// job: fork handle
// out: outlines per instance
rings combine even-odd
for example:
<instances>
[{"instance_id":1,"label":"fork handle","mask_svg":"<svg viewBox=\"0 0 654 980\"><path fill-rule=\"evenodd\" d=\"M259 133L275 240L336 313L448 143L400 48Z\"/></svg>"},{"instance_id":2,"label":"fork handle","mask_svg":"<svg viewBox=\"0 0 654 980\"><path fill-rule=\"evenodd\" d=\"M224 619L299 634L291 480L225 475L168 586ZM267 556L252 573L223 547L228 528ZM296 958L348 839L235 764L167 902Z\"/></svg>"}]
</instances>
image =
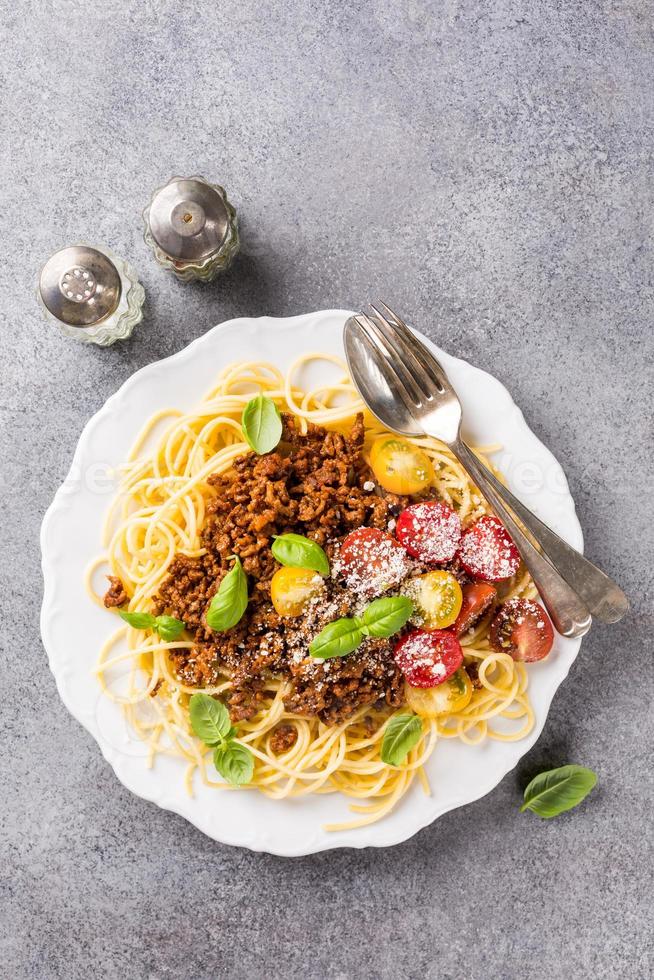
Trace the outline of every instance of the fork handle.
<instances>
[{"instance_id":1,"label":"fork handle","mask_svg":"<svg viewBox=\"0 0 654 980\"><path fill-rule=\"evenodd\" d=\"M472 455L477 469L486 479L493 489L511 509L530 533L545 555L584 602L593 616L605 623L614 623L621 619L629 610L629 602L623 591L607 575L554 532L534 514L507 488L494 475L464 444L467 461Z\"/></svg>"},{"instance_id":2,"label":"fork handle","mask_svg":"<svg viewBox=\"0 0 654 980\"><path fill-rule=\"evenodd\" d=\"M531 543L486 475L486 470L463 441L459 440L449 446L503 522L517 547L557 631L564 636L573 638L585 635L591 627L591 615L586 605L552 564Z\"/></svg>"}]
</instances>

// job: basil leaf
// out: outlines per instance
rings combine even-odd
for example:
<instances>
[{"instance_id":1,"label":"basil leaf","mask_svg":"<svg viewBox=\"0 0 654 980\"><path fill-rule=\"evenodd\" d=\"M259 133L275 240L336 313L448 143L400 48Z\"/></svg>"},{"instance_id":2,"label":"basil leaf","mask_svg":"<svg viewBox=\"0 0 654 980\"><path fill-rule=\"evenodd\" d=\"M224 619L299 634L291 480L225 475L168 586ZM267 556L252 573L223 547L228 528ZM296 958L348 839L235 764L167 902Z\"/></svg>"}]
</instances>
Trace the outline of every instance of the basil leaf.
<instances>
[{"instance_id":1,"label":"basil leaf","mask_svg":"<svg viewBox=\"0 0 654 980\"><path fill-rule=\"evenodd\" d=\"M247 579L239 558L234 555L234 564L232 568L224 577L216 594L211 601L206 617L207 624L212 629L218 632L226 631L236 625L243 616L248 603Z\"/></svg>"},{"instance_id":2,"label":"basil leaf","mask_svg":"<svg viewBox=\"0 0 654 980\"><path fill-rule=\"evenodd\" d=\"M597 777L592 770L576 765L568 765L538 774L528 785L524 792L524 802L520 812L530 809L543 819L550 819L578 805L596 785Z\"/></svg>"},{"instance_id":3,"label":"basil leaf","mask_svg":"<svg viewBox=\"0 0 654 980\"><path fill-rule=\"evenodd\" d=\"M215 768L227 781L235 785L244 785L251 781L254 769L254 759L252 754L246 746L236 741L230 741L220 745L215 749L213 758Z\"/></svg>"},{"instance_id":4,"label":"basil leaf","mask_svg":"<svg viewBox=\"0 0 654 980\"><path fill-rule=\"evenodd\" d=\"M363 614L362 619L364 631L369 635L375 637L389 637L402 628L409 619L413 611L413 602L405 596L379 598L370 603Z\"/></svg>"},{"instance_id":5,"label":"basil leaf","mask_svg":"<svg viewBox=\"0 0 654 980\"><path fill-rule=\"evenodd\" d=\"M260 393L247 403L242 414L241 425L246 440L255 453L261 455L272 451L279 443L282 433L282 424L279 410L271 399Z\"/></svg>"},{"instance_id":6,"label":"basil leaf","mask_svg":"<svg viewBox=\"0 0 654 980\"><path fill-rule=\"evenodd\" d=\"M164 615L156 617L154 626L160 638L166 642L171 642L178 638L181 634L185 627L184 622L170 616Z\"/></svg>"},{"instance_id":7,"label":"basil leaf","mask_svg":"<svg viewBox=\"0 0 654 980\"><path fill-rule=\"evenodd\" d=\"M309 650L311 656L321 659L325 659L345 656L354 651L360 644L364 635L361 628L361 621L353 618L341 618L327 625L310 643Z\"/></svg>"},{"instance_id":8,"label":"basil leaf","mask_svg":"<svg viewBox=\"0 0 654 980\"><path fill-rule=\"evenodd\" d=\"M381 751L381 758L384 763L394 766L398 766L405 761L409 751L418 743L422 734L422 720L414 714L407 714L394 715L389 721L383 736Z\"/></svg>"},{"instance_id":9,"label":"basil leaf","mask_svg":"<svg viewBox=\"0 0 654 980\"><path fill-rule=\"evenodd\" d=\"M341 618L329 624L314 638L309 647L310 656L321 659L346 656L358 647L366 635L377 637L389 637L402 628L408 620L413 610L413 604L407 597L399 596L378 599L369 604L361 618Z\"/></svg>"},{"instance_id":10,"label":"basil leaf","mask_svg":"<svg viewBox=\"0 0 654 980\"><path fill-rule=\"evenodd\" d=\"M119 610L119 614L122 619L135 629L142 630L151 629L155 627L156 623L155 617L149 613L142 613L136 612L132 613Z\"/></svg>"},{"instance_id":11,"label":"basil leaf","mask_svg":"<svg viewBox=\"0 0 654 980\"><path fill-rule=\"evenodd\" d=\"M223 740L229 737L231 726L228 710L223 703L206 694L199 692L191 696L189 704L189 713L191 726L195 734L208 745L212 746L223 742Z\"/></svg>"},{"instance_id":12,"label":"basil leaf","mask_svg":"<svg viewBox=\"0 0 654 980\"><path fill-rule=\"evenodd\" d=\"M328 576L330 572L329 562L325 553L321 546L311 539L295 533L288 533L276 537L271 548L273 555L279 563L285 566L295 567L313 570L324 576Z\"/></svg>"}]
</instances>

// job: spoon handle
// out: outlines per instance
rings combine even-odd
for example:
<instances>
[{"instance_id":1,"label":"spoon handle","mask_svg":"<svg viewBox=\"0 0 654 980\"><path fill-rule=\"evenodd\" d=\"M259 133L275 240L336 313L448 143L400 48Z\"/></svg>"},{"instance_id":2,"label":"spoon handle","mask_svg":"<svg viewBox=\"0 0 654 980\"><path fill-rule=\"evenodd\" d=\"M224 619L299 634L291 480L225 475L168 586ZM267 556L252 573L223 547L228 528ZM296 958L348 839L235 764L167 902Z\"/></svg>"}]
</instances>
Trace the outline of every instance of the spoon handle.
<instances>
[{"instance_id":1,"label":"spoon handle","mask_svg":"<svg viewBox=\"0 0 654 980\"><path fill-rule=\"evenodd\" d=\"M502 498L486 475L485 469L466 445L459 440L450 447L502 521L517 547L557 631L567 637L582 637L591 627L591 615L585 604L557 570L533 545L505 505Z\"/></svg>"},{"instance_id":2,"label":"spoon handle","mask_svg":"<svg viewBox=\"0 0 654 980\"><path fill-rule=\"evenodd\" d=\"M625 594L613 580L548 527L502 484L488 468L465 446L467 453L473 457L477 468L495 491L510 508L530 533L545 555L585 603L592 615L602 622L611 624L618 621L629 611L629 602Z\"/></svg>"}]
</instances>

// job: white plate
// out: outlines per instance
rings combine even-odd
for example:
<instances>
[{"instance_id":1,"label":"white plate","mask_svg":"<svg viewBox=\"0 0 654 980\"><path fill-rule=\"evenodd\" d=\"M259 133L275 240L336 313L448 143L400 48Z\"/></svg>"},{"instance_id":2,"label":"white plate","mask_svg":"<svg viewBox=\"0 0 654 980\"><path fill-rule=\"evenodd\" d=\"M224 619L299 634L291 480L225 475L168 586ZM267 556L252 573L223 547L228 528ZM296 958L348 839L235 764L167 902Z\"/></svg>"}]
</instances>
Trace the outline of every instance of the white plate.
<instances>
[{"instance_id":1,"label":"white plate","mask_svg":"<svg viewBox=\"0 0 654 980\"><path fill-rule=\"evenodd\" d=\"M285 369L301 352L320 351L342 354L341 330L349 313L335 310L282 319L235 319L216 327L177 354L145 367L130 378L83 429L70 473L45 516L41 536L45 588L41 619L42 637L61 697L70 711L91 733L122 783L135 794L183 816L216 841L286 856L301 855L336 847L386 846L403 841L447 811L477 799L495 787L539 737L555 691L570 669L581 641L558 638L548 659L529 668L531 696L537 724L526 740L508 743L490 741L473 748L452 740L440 741L427 767L433 794L427 798L417 784L385 820L360 830L329 834L321 826L349 818L346 799L337 794L277 802L252 791L222 792L200 786L192 799L185 794L182 764L172 759L158 760L153 769L147 769L142 744L129 740L121 709L100 696L93 669L100 645L115 627L111 615L88 600L82 581L87 564L99 551L102 520L114 492L113 468L122 462L147 416L168 405L189 409L210 386L217 372L228 362L243 359L266 359ZM432 346L437 353L463 402L466 435L477 445L499 443L505 448L494 458L506 474L513 490L571 544L581 550L582 534L561 466L530 430L503 385L488 374Z\"/></svg>"}]
</instances>

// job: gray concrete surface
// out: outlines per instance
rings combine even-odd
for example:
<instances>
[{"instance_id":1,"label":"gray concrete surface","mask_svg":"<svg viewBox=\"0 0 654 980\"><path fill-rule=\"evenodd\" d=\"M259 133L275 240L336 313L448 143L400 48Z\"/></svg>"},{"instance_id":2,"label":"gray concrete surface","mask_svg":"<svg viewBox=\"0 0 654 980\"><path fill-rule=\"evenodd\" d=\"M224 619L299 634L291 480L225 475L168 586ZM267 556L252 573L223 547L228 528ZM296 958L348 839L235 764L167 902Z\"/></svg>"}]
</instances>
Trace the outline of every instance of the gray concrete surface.
<instances>
[{"instance_id":1,"label":"gray concrete surface","mask_svg":"<svg viewBox=\"0 0 654 980\"><path fill-rule=\"evenodd\" d=\"M0 585L2 667L1 972L9 978L406 978L646 977L652 975L651 813L652 369L653 7L639 0L361 2L91 3L80 0L4 3L0 66L2 198L0 457L3 485ZM127 794L89 738L58 700L39 637L39 525L85 422L135 369L184 346L216 322L240 314L291 314L324 307L355 306L381 294L443 346L492 371L508 385L533 428L564 462L592 556L621 581L633 600L633 615L617 628L595 628L554 704L542 738L520 767L486 798L446 817L405 844L387 851L341 851L291 862L218 846L181 820ZM79 238L106 243L135 264L148 293L147 319L131 342L107 351L88 350L62 338L41 319L33 294L39 266L53 249ZM231 272L210 288L179 284L157 268L141 240L140 212L153 188L174 173L200 172L223 183L240 211L245 249ZM570 760L596 768L600 787L582 808L549 824L518 812L521 789L533 772Z\"/></svg>"}]
</instances>

